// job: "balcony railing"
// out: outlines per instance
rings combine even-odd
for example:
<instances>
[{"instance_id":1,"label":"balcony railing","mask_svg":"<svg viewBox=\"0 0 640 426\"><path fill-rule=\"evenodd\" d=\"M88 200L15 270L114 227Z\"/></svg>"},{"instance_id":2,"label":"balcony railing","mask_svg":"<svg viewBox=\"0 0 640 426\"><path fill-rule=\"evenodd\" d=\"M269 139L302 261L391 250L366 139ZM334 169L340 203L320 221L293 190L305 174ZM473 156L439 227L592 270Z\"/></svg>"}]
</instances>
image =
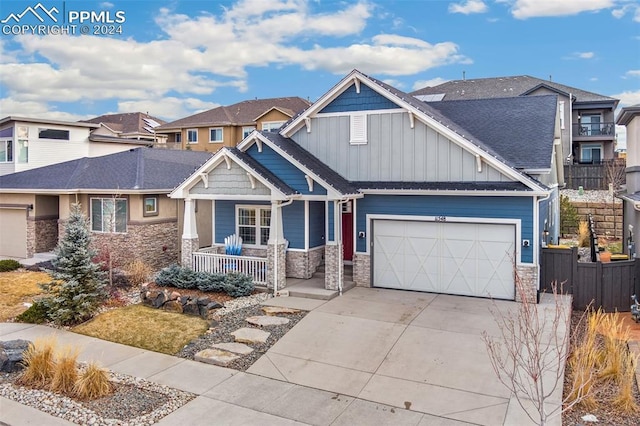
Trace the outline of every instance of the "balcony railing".
<instances>
[{"instance_id":1,"label":"balcony railing","mask_svg":"<svg viewBox=\"0 0 640 426\"><path fill-rule=\"evenodd\" d=\"M575 136L584 137L615 136L615 124L612 122L608 122L606 123L591 123L573 124L573 135Z\"/></svg>"},{"instance_id":2,"label":"balcony railing","mask_svg":"<svg viewBox=\"0 0 640 426\"><path fill-rule=\"evenodd\" d=\"M202 271L212 273L226 274L232 272L242 273L251 276L256 286L267 286L267 259L259 257L239 256L213 253L210 249L204 248L192 254L193 266L194 271Z\"/></svg>"}]
</instances>

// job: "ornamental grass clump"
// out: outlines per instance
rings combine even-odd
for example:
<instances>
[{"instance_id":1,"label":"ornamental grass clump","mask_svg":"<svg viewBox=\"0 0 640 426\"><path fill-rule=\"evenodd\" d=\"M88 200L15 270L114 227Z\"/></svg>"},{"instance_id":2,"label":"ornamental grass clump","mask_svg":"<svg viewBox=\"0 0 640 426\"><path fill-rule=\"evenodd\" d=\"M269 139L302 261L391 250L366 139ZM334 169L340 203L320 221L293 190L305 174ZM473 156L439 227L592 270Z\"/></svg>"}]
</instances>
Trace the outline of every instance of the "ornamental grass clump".
<instances>
[{"instance_id":1,"label":"ornamental grass clump","mask_svg":"<svg viewBox=\"0 0 640 426\"><path fill-rule=\"evenodd\" d=\"M39 338L29 345L27 349L24 353L22 362L25 368L18 381L22 385L42 388L49 385L54 375L55 363L54 355L55 351L55 338L50 337L46 338Z\"/></svg>"},{"instance_id":2,"label":"ornamental grass clump","mask_svg":"<svg viewBox=\"0 0 640 426\"><path fill-rule=\"evenodd\" d=\"M152 272L150 266L141 260L137 259L128 264L125 270L129 280L129 282L135 286L138 286L147 282Z\"/></svg>"},{"instance_id":3,"label":"ornamental grass clump","mask_svg":"<svg viewBox=\"0 0 640 426\"><path fill-rule=\"evenodd\" d=\"M77 360L79 353L78 349L67 346L57 352L55 359L55 366L50 388L52 391L68 395L72 395L75 384L78 378L77 364Z\"/></svg>"},{"instance_id":4,"label":"ornamental grass clump","mask_svg":"<svg viewBox=\"0 0 640 426\"><path fill-rule=\"evenodd\" d=\"M590 247L590 238L589 223L585 220L581 220L578 225L578 247Z\"/></svg>"},{"instance_id":5,"label":"ornamental grass clump","mask_svg":"<svg viewBox=\"0 0 640 426\"><path fill-rule=\"evenodd\" d=\"M79 376L75 383L73 391L75 396L80 399L94 399L109 395L112 390L112 386L109 380L108 374L106 370L100 367L95 363L89 363Z\"/></svg>"},{"instance_id":6,"label":"ornamental grass clump","mask_svg":"<svg viewBox=\"0 0 640 426\"><path fill-rule=\"evenodd\" d=\"M633 393L637 360L637 356L627 350L622 356L622 371L619 380L619 387L618 392L612 403L616 408L625 413L634 413L638 412L640 408L634 397Z\"/></svg>"},{"instance_id":7,"label":"ornamental grass clump","mask_svg":"<svg viewBox=\"0 0 640 426\"><path fill-rule=\"evenodd\" d=\"M599 374L599 378L605 380L612 380L617 383L621 383L625 370L625 362L628 351L629 329L623 327L623 322L618 313L605 316L601 324L600 331L604 340L604 346L602 358L602 368Z\"/></svg>"}]
</instances>

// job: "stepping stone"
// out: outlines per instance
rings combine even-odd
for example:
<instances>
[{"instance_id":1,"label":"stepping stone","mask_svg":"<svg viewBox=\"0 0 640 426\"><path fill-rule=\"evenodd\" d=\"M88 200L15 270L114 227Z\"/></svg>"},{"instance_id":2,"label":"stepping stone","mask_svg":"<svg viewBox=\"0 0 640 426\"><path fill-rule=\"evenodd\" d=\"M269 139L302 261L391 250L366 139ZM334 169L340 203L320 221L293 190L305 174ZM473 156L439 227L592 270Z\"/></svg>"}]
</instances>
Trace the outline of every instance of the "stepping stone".
<instances>
[{"instance_id":1,"label":"stepping stone","mask_svg":"<svg viewBox=\"0 0 640 426\"><path fill-rule=\"evenodd\" d=\"M252 328L241 328L229 334L234 336L236 342L245 343L265 343L270 335L270 333L258 329Z\"/></svg>"},{"instance_id":2,"label":"stepping stone","mask_svg":"<svg viewBox=\"0 0 640 426\"><path fill-rule=\"evenodd\" d=\"M220 343L212 345L213 348L215 348L241 355L246 355L254 351L252 348L244 344L240 343Z\"/></svg>"},{"instance_id":3,"label":"stepping stone","mask_svg":"<svg viewBox=\"0 0 640 426\"><path fill-rule=\"evenodd\" d=\"M240 356L227 351L213 348L214 349L206 349L195 354L194 359L197 361L201 362L215 365L225 367L234 361L240 358Z\"/></svg>"},{"instance_id":4,"label":"stepping stone","mask_svg":"<svg viewBox=\"0 0 640 426\"><path fill-rule=\"evenodd\" d=\"M300 310L296 309L288 308L284 307L266 306L261 308L266 314L270 316L274 316L280 314L295 314L301 312Z\"/></svg>"},{"instance_id":5,"label":"stepping stone","mask_svg":"<svg viewBox=\"0 0 640 426\"><path fill-rule=\"evenodd\" d=\"M264 326L273 326L289 324L290 320L286 318L274 316L270 316L254 316L246 318L246 321L250 324L263 327Z\"/></svg>"}]
</instances>

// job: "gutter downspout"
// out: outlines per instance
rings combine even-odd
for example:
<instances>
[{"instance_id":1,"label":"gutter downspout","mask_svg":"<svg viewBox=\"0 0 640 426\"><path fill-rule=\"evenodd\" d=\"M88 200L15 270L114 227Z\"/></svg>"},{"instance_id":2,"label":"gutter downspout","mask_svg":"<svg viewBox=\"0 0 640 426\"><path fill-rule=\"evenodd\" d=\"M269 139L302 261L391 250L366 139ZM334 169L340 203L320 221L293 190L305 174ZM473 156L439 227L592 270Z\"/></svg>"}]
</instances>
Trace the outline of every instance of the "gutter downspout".
<instances>
[{"instance_id":1,"label":"gutter downspout","mask_svg":"<svg viewBox=\"0 0 640 426\"><path fill-rule=\"evenodd\" d=\"M278 233L277 231L274 240L274 297L276 297L278 292L278 247L279 240L278 239ZM275 226L278 230L278 226L277 219L281 216L282 212L282 207L290 205L294 200L290 199L283 203L279 202L276 205L276 209L280 211L275 215L276 222Z\"/></svg>"}]
</instances>

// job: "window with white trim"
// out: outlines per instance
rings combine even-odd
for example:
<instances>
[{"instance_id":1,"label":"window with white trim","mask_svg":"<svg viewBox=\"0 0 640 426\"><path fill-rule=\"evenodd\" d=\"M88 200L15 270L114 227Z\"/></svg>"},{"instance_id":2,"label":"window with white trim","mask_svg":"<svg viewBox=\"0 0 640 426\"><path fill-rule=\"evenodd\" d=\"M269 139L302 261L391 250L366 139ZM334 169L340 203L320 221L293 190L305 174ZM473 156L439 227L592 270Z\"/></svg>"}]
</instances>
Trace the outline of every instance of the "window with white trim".
<instances>
[{"instance_id":1,"label":"window with white trim","mask_svg":"<svg viewBox=\"0 0 640 426\"><path fill-rule=\"evenodd\" d=\"M144 210L143 212L143 216L156 216L159 214L158 209L158 195L149 195L144 197L144 202L143 206Z\"/></svg>"},{"instance_id":2,"label":"window with white trim","mask_svg":"<svg viewBox=\"0 0 640 426\"><path fill-rule=\"evenodd\" d=\"M212 143L222 143L223 141L223 128L210 128L209 131L209 137L210 135L209 142Z\"/></svg>"},{"instance_id":3,"label":"window with white trim","mask_svg":"<svg viewBox=\"0 0 640 426\"><path fill-rule=\"evenodd\" d=\"M367 114L350 114L350 143L355 145L356 144L367 144Z\"/></svg>"},{"instance_id":4,"label":"window with white trim","mask_svg":"<svg viewBox=\"0 0 640 426\"><path fill-rule=\"evenodd\" d=\"M6 139L5 137L0 140L0 162L6 162L8 163L13 162L13 142L11 138Z\"/></svg>"},{"instance_id":5,"label":"window with white trim","mask_svg":"<svg viewBox=\"0 0 640 426\"><path fill-rule=\"evenodd\" d=\"M182 141L182 133L180 132L176 133L175 134L175 143L181 143Z\"/></svg>"},{"instance_id":6,"label":"window with white trim","mask_svg":"<svg viewBox=\"0 0 640 426\"><path fill-rule=\"evenodd\" d=\"M273 121L271 122L263 122L262 125L262 130L271 132L278 131L282 125L286 122L282 121Z\"/></svg>"},{"instance_id":7,"label":"window with white trim","mask_svg":"<svg viewBox=\"0 0 640 426\"><path fill-rule=\"evenodd\" d=\"M196 129L188 129L187 132L187 143L191 144L195 144L198 143L198 130Z\"/></svg>"},{"instance_id":8,"label":"window with white trim","mask_svg":"<svg viewBox=\"0 0 640 426\"><path fill-rule=\"evenodd\" d=\"M236 210L236 233L242 238L243 244L259 246L266 246L268 242L269 238L271 215L271 208L267 206L238 206Z\"/></svg>"},{"instance_id":9,"label":"window with white trim","mask_svg":"<svg viewBox=\"0 0 640 426\"><path fill-rule=\"evenodd\" d=\"M57 129L45 128L39 128L38 130L39 134L38 135L39 139L44 139L65 140L70 140L70 131L68 130Z\"/></svg>"},{"instance_id":10,"label":"window with white trim","mask_svg":"<svg viewBox=\"0 0 640 426\"><path fill-rule=\"evenodd\" d=\"M91 198L91 210L90 214L91 220L91 230L95 232L108 233L125 233L127 230L127 199L119 198Z\"/></svg>"},{"instance_id":11,"label":"window with white trim","mask_svg":"<svg viewBox=\"0 0 640 426\"><path fill-rule=\"evenodd\" d=\"M242 129L242 134L243 134L242 138L244 139L245 138L255 130L257 128L254 126L244 126Z\"/></svg>"}]
</instances>

